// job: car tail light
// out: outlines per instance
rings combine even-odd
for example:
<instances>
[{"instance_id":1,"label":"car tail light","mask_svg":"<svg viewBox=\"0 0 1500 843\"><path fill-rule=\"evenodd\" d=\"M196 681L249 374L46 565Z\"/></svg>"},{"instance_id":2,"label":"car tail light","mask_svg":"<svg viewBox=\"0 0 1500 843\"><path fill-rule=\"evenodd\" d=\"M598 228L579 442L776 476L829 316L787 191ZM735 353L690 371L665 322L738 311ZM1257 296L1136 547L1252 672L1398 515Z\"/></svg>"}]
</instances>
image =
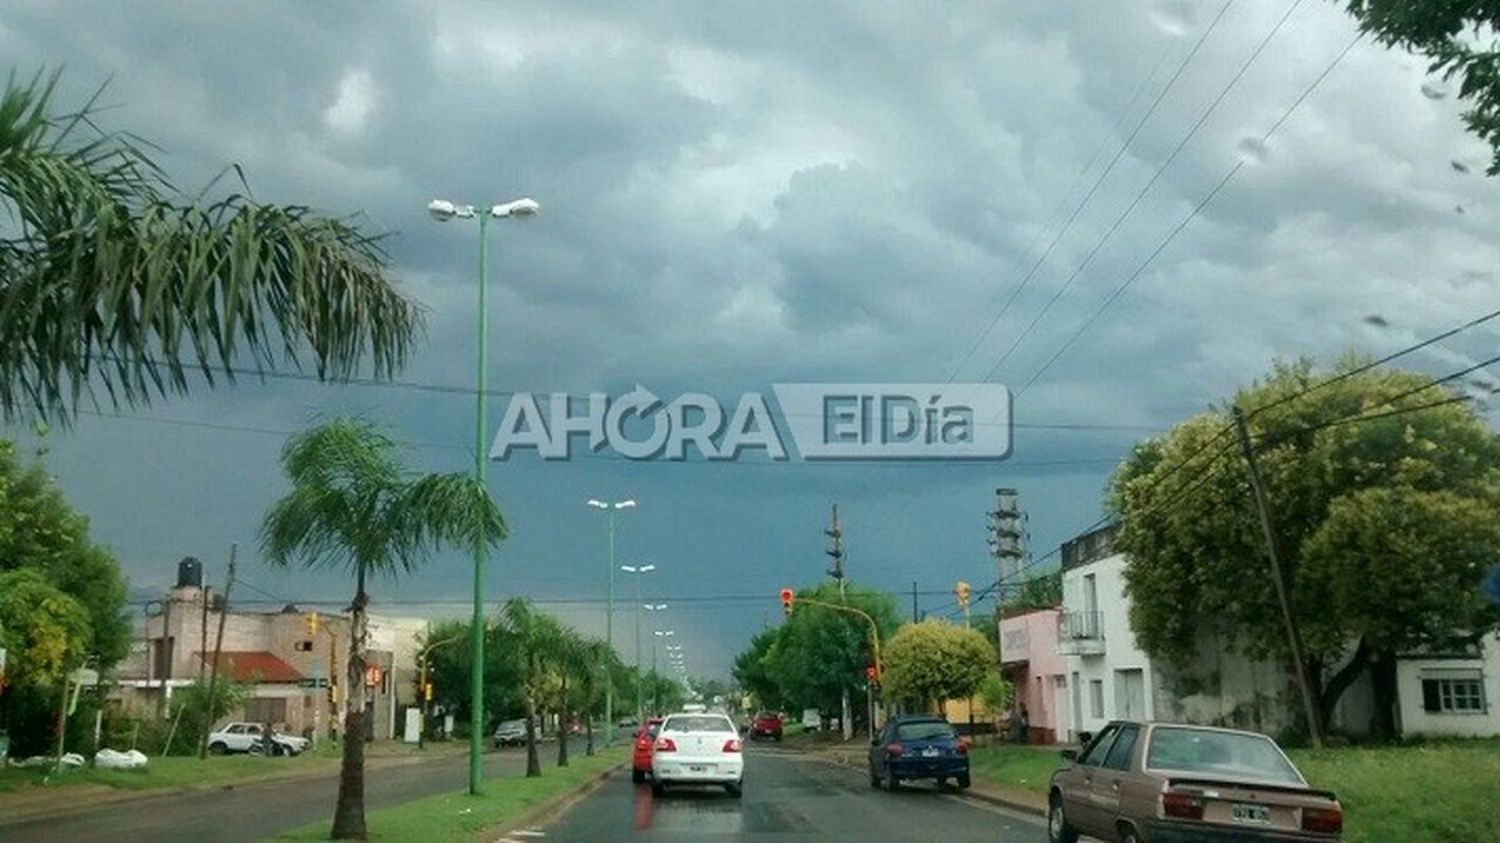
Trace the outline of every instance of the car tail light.
<instances>
[{"instance_id":1,"label":"car tail light","mask_svg":"<svg viewBox=\"0 0 1500 843\"><path fill-rule=\"evenodd\" d=\"M723 746L722 751L728 753L732 753L741 752L742 746L740 739L733 738L726 741Z\"/></svg>"},{"instance_id":2,"label":"car tail light","mask_svg":"<svg viewBox=\"0 0 1500 843\"><path fill-rule=\"evenodd\" d=\"M957 740L956 749L957 754L963 755L967 755L971 744L965 739Z\"/></svg>"},{"instance_id":3,"label":"car tail light","mask_svg":"<svg viewBox=\"0 0 1500 843\"><path fill-rule=\"evenodd\" d=\"M659 737L654 745L655 752L675 752L677 748L673 740L666 737Z\"/></svg>"},{"instance_id":4,"label":"car tail light","mask_svg":"<svg viewBox=\"0 0 1500 843\"><path fill-rule=\"evenodd\" d=\"M1302 811L1301 826L1303 830L1326 833L1340 833L1342 829L1342 809L1336 806L1329 808L1304 808Z\"/></svg>"},{"instance_id":5,"label":"car tail light","mask_svg":"<svg viewBox=\"0 0 1500 843\"><path fill-rule=\"evenodd\" d=\"M1204 804L1203 800L1193 795L1185 793L1167 792L1162 795L1162 809L1165 816L1184 819L1201 820L1204 815Z\"/></svg>"},{"instance_id":6,"label":"car tail light","mask_svg":"<svg viewBox=\"0 0 1500 843\"><path fill-rule=\"evenodd\" d=\"M899 756L903 754L905 748L899 743L892 742L884 747L886 753L890 756Z\"/></svg>"}]
</instances>

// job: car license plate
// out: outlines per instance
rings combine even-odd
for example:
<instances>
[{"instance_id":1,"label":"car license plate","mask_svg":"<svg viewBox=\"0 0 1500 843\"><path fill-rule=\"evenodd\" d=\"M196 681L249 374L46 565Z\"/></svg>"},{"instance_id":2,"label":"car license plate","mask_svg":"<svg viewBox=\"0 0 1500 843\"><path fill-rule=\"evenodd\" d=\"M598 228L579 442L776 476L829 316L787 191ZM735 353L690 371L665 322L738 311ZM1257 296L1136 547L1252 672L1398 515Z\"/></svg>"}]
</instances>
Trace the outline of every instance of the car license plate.
<instances>
[{"instance_id":1,"label":"car license plate","mask_svg":"<svg viewBox=\"0 0 1500 843\"><path fill-rule=\"evenodd\" d=\"M1233 820L1237 822L1263 824L1270 823L1270 816L1268 807L1263 805L1238 803L1231 806L1231 815Z\"/></svg>"},{"instance_id":2,"label":"car license plate","mask_svg":"<svg viewBox=\"0 0 1500 843\"><path fill-rule=\"evenodd\" d=\"M940 754L940 750L936 748L927 748L922 751L922 757L935 757Z\"/></svg>"},{"instance_id":3,"label":"car license plate","mask_svg":"<svg viewBox=\"0 0 1500 843\"><path fill-rule=\"evenodd\" d=\"M688 769L690 772L697 773L703 773L707 771L707 767L703 765L690 765Z\"/></svg>"}]
</instances>

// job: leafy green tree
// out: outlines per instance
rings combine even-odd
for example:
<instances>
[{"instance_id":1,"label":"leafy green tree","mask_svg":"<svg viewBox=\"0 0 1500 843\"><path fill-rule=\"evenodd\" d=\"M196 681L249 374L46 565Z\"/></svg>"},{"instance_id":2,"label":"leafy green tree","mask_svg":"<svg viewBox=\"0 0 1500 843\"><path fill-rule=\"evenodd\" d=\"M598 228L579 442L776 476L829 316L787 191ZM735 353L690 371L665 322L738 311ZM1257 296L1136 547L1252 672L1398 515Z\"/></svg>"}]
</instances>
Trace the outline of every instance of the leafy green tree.
<instances>
[{"instance_id":1,"label":"leafy green tree","mask_svg":"<svg viewBox=\"0 0 1500 843\"><path fill-rule=\"evenodd\" d=\"M1007 614L1020 613L1042 609L1054 608L1062 604L1062 588L1061 571L1031 576L1022 582L1013 597L1005 602L1004 609Z\"/></svg>"},{"instance_id":2,"label":"leafy green tree","mask_svg":"<svg viewBox=\"0 0 1500 843\"><path fill-rule=\"evenodd\" d=\"M604 642L597 639L583 638L578 653L581 671L577 682L579 708L583 715L586 738L586 755L593 756L595 752L593 723L596 717L602 715L605 681L609 670L610 652Z\"/></svg>"},{"instance_id":3,"label":"leafy green tree","mask_svg":"<svg viewBox=\"0 0 1500 843\"><path fill-rule=\"evenodd\" d=\"M838 709L844 692L857 699L864 691L866 667L873 662L868 624L858 616L808 603L794 604L794 614L783 626L772 647L764 657L765 669L781 688L783 702L828 711ZM862 610L874 618L884 641L899 625L899 614L894 598L884 593L846 582L845 595L841 599L837 585L826 582L798 593L797 599L812 598L825 603L844 604Z\"/></svg>"},{"instance_id":4,"label":"leafy green tree","mask_svg":"<svg viewBox=\"0 0 1500 843\"><path fill-rule=\"evenodd\" d=\"M251 691L251 686L234 682L221 676L217 680L213 695L209 694L210 680L200 679L173 691L172 708L167 719L178 725L171 733L171 744L163 749L165 754L178 755L197 755L204 722L215 724L241 707ZM212 717L205 717L211 699L213 708Z\"/></svg>"},{"instance_id":5,"label":"leafy green tree","mask_svg":"<svg viewBox=\"0 0 1500 843\"><path fill-rule=\"evenodd\" d=\"M732 666L732 674L735 680L756 702L758 706L771 709L781 709L783 705L781 685L771 673L767 658L784 627L772 627L761 631L754 636L746 650L737 655Z\"/></svg>"},{"instance_id":6,"label":"leafy green tree","mask_svg":"<svg viewBox=\"0 0 1500 843\"><path fill-rule=\"evenodd\" d=\"M935 703L941 705L950 699L970 697L978 691L986 678L996 672L997 657L994 648L976 631L935 619L902 626L891 639L883 654L883 690L887 697L925 707Z\"/></svg>"},{"instance_id":7,"label":"leafy green tree","mask_svg":"<svg viewBox=\"0 0 1500 843\"><path fill-rule=\"evenodd\" d=\"M18 689L34 688L49 692L69 672L82 665L89 650L91 627L86 610L80 602L54 586L37 570L23 569L0 573L0 641L8 652L7 682Z\"/></svg>"},{"instance_id":8,"label":"leafy green tree","mask_svg":"<svg viewBox=\"0 0 1500 843\"><path fill-rule=\"evenodd\" d=\"M1381 43L1422 54L1429 60L1429 72L1441 73L1446 80L1461 78L1457 95L1471 106L1462 117L1468 129L1493 147L1492 161L1487 171L1490 176L1500 174L1500 51L1495 46L1494 35L1500 28L1500 7L1484 2L1449 2L1445 0L1346 0L1347 9L1358 21L1362 31L1373 34Z\"/></svg>"},{"instance_id":9,"label":"leafy green tree","mask_svg":"<svg viewBox=\"0 0 1500 843\"><path fill-rule=\"evenodd\" d=\"M1452 395L1436 387L1400 397L1428 382L1425 376L1380 368L1345 378L1300 397L1293 397L1329 376L1304 362L1277 365L1266 380L1240 391L1230 403L1245 409L1265 479L1293 615L1303 630L1317 709L1324 726L1342 693L1368 669L1377 669L1376 687L1389 690L1395 655L1404 648L1483 634L1497 625L1477 595L1487 560L1500 559L1500 544L1492 528L1500 499L1500 442L1466 405L1454 403L1420 409ZM1123 524L1115 545L1131 558L1125 574L1133 630L1146 651L1186 664L1193 657L1199 635L1214 632L1248 655L1291 661L1244 465L1225 434L1223 414L1205 414L1179 424L1167 437L1139 444L1114 478L1112 502ZM1390 731L1392 710L1382 696L1376 731ZM1334 371L1347 373L1360 362L1346 359ZM1393 529L1389 536L1374 535L1383 521ZM1399 594L1402 599L1381 603L1379 597Z\"/></svg>"},{"instance_id":10,"label":"leafy green tree","mask_svg":"<svg viewBox=\"0 0 1500 843\"><path fill-rule=\"evenodd\" d=\"M365 838L364 795L364 733L368 595L365 586L370 575L394 576L417 568L440 546L498 545L506 535L504 520L488 492L467 473L413 475L398 460L396 443L365 422L340 417L289 439L280 459L292 489L269 510L262 529L261 551L273 566L335 567L350 570L357 581L352 604L346 712L339 794L332 830L333 839Z\"/></svg>"},{"instance_id":11,"label":"leafy green tree","mask_svg":"<svg viewBox=\"0 0 1500 843\"><path fill-rule=\"evenodd\" d=\"M128 134L100 132L92 101L77 111L55 105L56 73L19 81L13 74L0 97L0 202L10 223L0 234L0 414L11 418L30 410L45 418L69 418L83 392L101 384L112 401L136 402L188 389L188 371L229 378L241 352L266 365L310 352L318 375L334 378L352 373L368 350L377 377L401 366L420 328L419 308L390 285L380 241L346 220L327 217L303 207L265 205L235 193L206 206L177 194L144 144Z\"/></svg>"},{"instance_id":12,"label":"leafy green tree","mask_svg":"<svg viewBox=\"0 0 1500 843\"><path fill-rule=\"evenodd\" d=\"M470 721L472 652L470 632L471 626L468 620L447 620L435 624L423 643L452 641L429 651L428 677L434 688L432 703L455 715L459 721ZM525 702L521 687L521 675L511 642L510 633L502 624L488 623L485 630L484 709L488 717L495 721L523 717ZM486 723L469 726L486 732L490 725Z\"/></svg>"},{"instance_id":13,"label":"leafy green tree","mask_svg":"<svg viewBox=\"0 0 1500 843\"><path fill-rule=\"evenodd\" d=\"M542 771L537 751L535 725L541 701L547 693L567 631L556 619L537 609L528 601L522 598L513 598L504 605L501 613L503 621L511 635L511 641L521 668L521 677L526 705L527 755L527 777L540 777Z\"/></svg>"}]
</instances>

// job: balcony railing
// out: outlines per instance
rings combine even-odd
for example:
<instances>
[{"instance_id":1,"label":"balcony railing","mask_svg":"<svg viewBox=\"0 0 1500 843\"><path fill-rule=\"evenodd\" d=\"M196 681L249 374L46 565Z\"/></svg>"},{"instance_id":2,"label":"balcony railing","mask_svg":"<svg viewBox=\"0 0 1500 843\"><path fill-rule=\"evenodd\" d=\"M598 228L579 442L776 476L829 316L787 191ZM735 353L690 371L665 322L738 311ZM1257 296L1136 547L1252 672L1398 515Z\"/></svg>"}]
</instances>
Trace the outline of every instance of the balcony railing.
<instances>
[{"instance_id":1,"label":"balcony railing","mask_svg":"<svg viewBox=\"0 0 1500 843\"><path fill-rule=\"evenodd\" d=\"M1058 637L1060 641L1091 641L1102 640L1102 613L1082 611L1080 612L1063 612L1058 615Z\"/></svg>"}]
</instances>

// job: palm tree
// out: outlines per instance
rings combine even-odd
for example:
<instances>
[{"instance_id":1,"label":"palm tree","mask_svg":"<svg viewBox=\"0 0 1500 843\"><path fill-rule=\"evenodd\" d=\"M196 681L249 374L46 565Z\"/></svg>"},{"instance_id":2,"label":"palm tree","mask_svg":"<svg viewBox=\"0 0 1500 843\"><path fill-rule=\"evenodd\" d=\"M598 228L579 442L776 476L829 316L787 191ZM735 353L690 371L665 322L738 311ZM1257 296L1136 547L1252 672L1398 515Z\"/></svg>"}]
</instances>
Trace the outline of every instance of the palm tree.
<instances>
[{"instance_id":1,"label":"palm tree","mask_svg":"<svg viewBox=\"0 0 1500 843\"><path fill-rule=\"evenodd\" d=\"M542 772L536 744L535 724L540 701L546 694L567 630L553 617L536 609L531 603L523 598L511 598L502 609L503 620L513 638L515 653L520 664L527 716L527 777L541 777Z\"/></svg>"},{"instance_id":2,"label":"palm tree","mask_svg":"<svg viewBox=\"0 0 1500 843\"><path fill-rule=\"evenodd\" d=\"M270 564L284 567L296 562L308 567L334 567L352 570L357 584L352 604L346 711L340 785L331 838L365 838L363 757L364 745L367 580L373 573L394 576L420 566L440 546L498 545L507 533L503 517L486 490L469 474L412 474L399 463L394 442L367 423L341 417L291 438L280 457L293 489L268 512L262 530L261 550Z\"/></svg>"},{"instance_id":3,"label":"palm tree","mask_svg":"<svg viewBox=\"0 0 1500 843\"><path fill-rule=\"evenodd\" d=\"M418 305L394 289L385 273L387 260L378 238L362 232L351 220L327 217L305 207L264 205L236 192L208 205L179 195L149 154L149 146L131 135L98 130L92 99L74 114L54 107L57 73L22 81L11 75L0 98L0 203L9 224L0 229L0 416L11 418L31 412L42 418L70 419L80 398L101 386L112 402L132 404L188 389L188 372L197 368L211 385L218 376L233 381L238 354L245 353L258 369L284 357L295 365L308 350L320 378L353 375L368 351L375 376L388 376L402 365L421 325Z\"/></svg>"},{"instance_id":4,"label":"palm tree","mask_svg":"<svg viewBox=\"0 0 1500 843\"><path fill-rule=\"evenodd\" d=\"M579 702L586 720L588 719L588 681L596 665L592 648L595 642L580 635L570 628L564 628L556 658L556 664L560 679L559 706L560 727L557 767L568 767L568 740L573 716L576 712L572 705L574 700L569 694L569 680L575 680L574 693L581 691ZM592 755L590 727L590 749L588 754Z\"/></svg>"},{"instance_id":5,"label":"palm tree","mask_svg":"<svg viewBox=\"0 0 1500 843\"><path fill-rule=\"evenodd\" d=\"M593 722L596 707L600 699L609 667L607 657L608 649L604 642L591 638L581 639L575 656L579 661L578 674L581 703L586 739L586 755L591 757L595 754Z\"/></svg>"}]
</instances>

